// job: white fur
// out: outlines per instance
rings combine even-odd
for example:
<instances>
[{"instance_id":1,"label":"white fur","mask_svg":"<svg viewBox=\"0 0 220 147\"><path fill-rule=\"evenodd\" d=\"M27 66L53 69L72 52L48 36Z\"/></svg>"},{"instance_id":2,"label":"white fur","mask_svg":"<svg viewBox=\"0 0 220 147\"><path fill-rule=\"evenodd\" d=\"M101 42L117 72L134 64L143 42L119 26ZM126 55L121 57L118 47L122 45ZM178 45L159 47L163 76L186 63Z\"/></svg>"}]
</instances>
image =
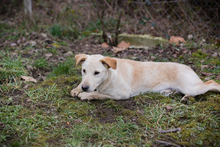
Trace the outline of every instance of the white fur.
<instances>
[{"instance_id":1,"label":"white fur","mask_svg":"<svg viewBox=\"0 0 220 147\"><path fill-rule=\"evenodd\" d=\"M101 55L87 55L87 58L82 64L82 81L77 87L71 91L71 95L80 97L82 99L114 99L116 100L127 99L141 93L151 92L155 92L160 93L165 95L169 95L173 91L181 92L186 95L195 96L204 93L208 91L216 91L220 92L220 85L212 80L207 82L208 83L203 82L191 68L185 65L176 63L166 62L139 62L130 60L113 58L117 61L117 69L107 68L100 60L105 58ZM82 88L81 88L83 84L90 86L87 92L82 92ZM97 75L93 75L95 71L101 72ZM83 70L87 70L85 74Z\"/></svg>"}]
</instances>

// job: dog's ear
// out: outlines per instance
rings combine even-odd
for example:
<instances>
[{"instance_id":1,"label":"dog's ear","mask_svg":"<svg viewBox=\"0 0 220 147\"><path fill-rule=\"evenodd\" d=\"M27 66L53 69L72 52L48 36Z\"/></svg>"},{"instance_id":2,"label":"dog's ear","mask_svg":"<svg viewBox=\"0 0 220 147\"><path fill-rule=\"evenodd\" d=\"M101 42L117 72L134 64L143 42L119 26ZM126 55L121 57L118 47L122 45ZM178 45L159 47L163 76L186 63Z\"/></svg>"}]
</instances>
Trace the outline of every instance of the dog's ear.
<instances>
[{"instance_id":1,"label":"dog's ear","mask_svg":"<svg viewBox=\"0 0 220 147\"><path fill-rule=\"evenodd\" d=\"M107 65L107 69L108 68L116 69L117 67L117 61L115 59L108 57L106 57L102 59L101 58L100 62L105 65Z\"/></svg>"},{"instance_id":2,"label":"dog's ear","mask_svg":"<svg viewBox=\"0 0 220 147\"><path fill-rule=\"evenodd\" d=\"M75 56L76 64L76 65L81 64L87 59L87 55L85 54L80 54Z\"/></svg>"}]
</instances>

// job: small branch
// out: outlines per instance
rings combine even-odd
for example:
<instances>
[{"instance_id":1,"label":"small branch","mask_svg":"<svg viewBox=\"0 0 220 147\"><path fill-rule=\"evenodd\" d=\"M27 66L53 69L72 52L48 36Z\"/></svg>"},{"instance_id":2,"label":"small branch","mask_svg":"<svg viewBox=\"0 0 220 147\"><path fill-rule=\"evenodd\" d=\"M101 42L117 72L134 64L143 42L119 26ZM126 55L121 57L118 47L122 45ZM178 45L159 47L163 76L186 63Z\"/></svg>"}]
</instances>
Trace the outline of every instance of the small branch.
<instances>
[{"instance_id":1,"label":"small branch","mask_svg":"<svg viewBox=\"0 0 220 147\"><path fill-rule=\"evenodd\" d=\"M156 143L158 143L162 144L166 146L170 146L181 147L181 146L176 144L164 141L158 140L156 140Z\"/></svg>"},{"instance_id":2,"label":"small branch","mask_svg":"<svg viewBox=\"0 0 220 147\"><path fill-rule=\"evenodd\" d=\"M116 27L115 38L114 44L117 45L118 43L118 36L120 31L119 30L120 23L123 9L121 9L120 12L119 16Z\"/></svg>"},{"instance_id":3,"label":"small branch","mask_svg":"<svg viewBox=\"0 0 220 147\"><path fill-rule=\"evenodd\" d=\"M105 30L104 21L103 21L106 8L105 8L103 3L100 4L100 6L98 0L95 0L96 6L97 10L96 8L97 15L101 22L102 32L103 32L102 35L104 42L107 42L107 36ZM100 17L99 11L101 11L101 15Z\"/></svg>"},{"instance_id":4,"label":"small branch","mask_svg":"<svg viewBox=\"0 0 220 147\"><path fill-rule=\"evenodd\" d=\"M176 132L181 131L181 128L174 128L176 129L164 130L159 130L157 131L161 133L165 133Z\"/></svg>"}]
</instances>

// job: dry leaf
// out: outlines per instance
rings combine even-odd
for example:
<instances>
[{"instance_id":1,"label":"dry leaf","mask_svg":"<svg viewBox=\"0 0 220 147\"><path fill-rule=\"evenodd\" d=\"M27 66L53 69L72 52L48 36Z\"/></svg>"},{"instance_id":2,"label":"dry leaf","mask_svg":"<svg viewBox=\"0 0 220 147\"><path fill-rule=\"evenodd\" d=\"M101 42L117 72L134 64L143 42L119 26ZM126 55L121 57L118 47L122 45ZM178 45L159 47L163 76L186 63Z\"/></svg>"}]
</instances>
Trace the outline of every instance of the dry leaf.
<instances>
[{"instance_id":1,"label":"dry leaf","mask_svg":"<svg viewBox=\"0 0 220 147\"><path fill-rule=\"evenodd\" d=\"M60 48L60 45L56 43L53 43L52 46L56 48Z\"/></svg>"},{"instance_id":2,"label":"dry leaf","mask_svg":"<svg viewBox=\"0 0 220 147\"><path fill-rule=\"evenodd\" d=\"M165 107L167 111L170 111L174 108L169 105L168 105Z\"/></svg>"},{"instance_id":3,"label":"dry leaf","mask_svg":"<svg viewBox=\"0 0 220 147\"><path fill-rule=\"evenodd\" d=\"M70 51L69 51L63 55L66 57L67 56L72 56L74 54Z\"/></svg>"},{"instance_id":4,"label":"dry leaf","mask_svg":"<svg viewBox=\"0 0 220 147\"><path fill-rule=\"evenodd\" d=\"M208 65L201 65L201 70L205 69L203 68L208 68L210 66Z\"/></svg>"},{"instance_id":5,"label":"dry leaf","mask_svg":"<svg viewBox=\"0 0 220 147\"><path fill-rule=\"evenodd\" d=\"M123 48L128 49L130 45L129 41L127 44L125 41L123 41L117 45L119 48Z\"/></svg>"},{"instance_id":6,"label":"dry leaf","mask_svg":"<svg viewBox=\"0 0 220 147\"><path fill-rule=\"evenodd\" d=\"M31 65L27 65L26 67L29 71L33 70L33 67Z\"/></svg>"},{"instance_id":7,"label":"dry leaf","mask_svg":"<svg viewBox=\"0 0 220 147\"><path fill-rule=\"evenodd\" d=\"M49 53L45 54L45 55L47 59L53 55L52 53Z\"/></svg>"},{"instance_id":8,"label":"dry leaf","mask_svg":"<svg viewBox=\"0 0 220 147\"><path fill-rule=\"evenodd\" d=\"M17 46L17 44L15 43L11 43L10 46L13 47Z\"/></svg>"},{"instance_id":9,"label":"dry leaf","mask_svg":"<svg viewBox=\"0 0 220 147\"><path fill-rule=\"evenodd\" d=\"M82 122L82 120L80 119L75 119L74 122Z\"/></svg>"},{"instance_id":10,"label":"dry leaf","mask_svg":"<svg viewBox=\"0 0 220 147\"><path fill-rule=\"evenodd\" d=\"M212 76L214 74L210 73L202 73L203 76Z\"/></svg>"},{"instance_id":11,"label":"dry leaf","mask_svg":"<svg viewBox=\"0 0 220 147\"><path fill-rule=\"evenodd\" d=\"M35 82L36 84L37 80L32 77L26 76L22 76L20 77L26 81Z\"/></svg>"},{"instance_id":12,"label":"dry leaf","mask_svg":"<svg viewBox=\"0 0 220 147\"><path fill-rule=\"evenodd\" d=\"M184 38L176 36L171 36L169 43L173 43L179 45L179 41L180 42L186 43L185 42Z\"/></svg>"},{"instance_id":13,"label":"dry leaf","mask_svg":"<svg viewBox=\"0 0 220 147\"><path fill-rule=\"evenodd\" d=\"M47 38L47 34L43 33L41 33L41 36L45 38Z\"/></svg>"},{"instance_id":14,"label":"dry leaf","mask_svg":"<svg viewBox=\"0 0 220 147\"><path fill-rule=\"evenodd\" d=\"M211 80L211 77L207 77L206 76L205 81Z\"/></svg>"},{"instance_id":15,"label":"dry leaf","mask_svg":"<svg viewBox=\"0 0 220 147\"><path fill-rule=\"evenodd\" d=\"M106 48L110 46L105 42L101 44L102 49L103 48Z\"/></svg>"},{"instance_id":16,"label":"dry leaf","mask_svg":"<svg viewBox=\"0 0 220 147\"><path fill-rule=\"evenodd\" d=\"M31 40L30 42L29 40L29 42L32 47L35 46L36 46L36 41Z\"/></svg>"},{"instance_id":17,"label":"dry leaf","mask_svg":"<svg viewBox=\"0 0 220 147\"><path fill-rule=\"evenodd\" d=\"M23 89L27 89L30 85L28 84L24 86Z\"/></svg>"},{"instance_id":18,"label":"dry leaf","mask_svg":"<svg viewBox=\"0 0 220 147\"><path fill-rule=\"evenodd\" d=\"M127 49L125 48L113 47L112 51L115 53L125 50Z\"/></svg>"}]
</instances>

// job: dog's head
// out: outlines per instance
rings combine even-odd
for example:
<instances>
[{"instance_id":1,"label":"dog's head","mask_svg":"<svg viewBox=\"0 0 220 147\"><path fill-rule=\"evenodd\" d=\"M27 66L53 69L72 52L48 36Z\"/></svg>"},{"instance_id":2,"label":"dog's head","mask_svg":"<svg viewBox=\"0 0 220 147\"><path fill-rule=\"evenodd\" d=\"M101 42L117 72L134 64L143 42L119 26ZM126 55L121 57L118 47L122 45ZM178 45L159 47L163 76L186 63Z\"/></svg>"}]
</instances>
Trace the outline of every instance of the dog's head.
<instances>
[{"instance_id":1,"label":"dog's head","mask_svg":"<svg viewBox=\"0 0 220 147\"><path fill-rule=\"evenodd\" d=\"M76 61L76 65L81 64L82 66L81 72L82 74L82 78L81 87L82 91L90 92L95 90L98 87L104 82L108 79L109 73L110 68L115 69L116 69L117 65L117 61L114 59L109 57L105 57L101 55L92 55L80 54L75 56Z\"/></svg>"}]
</instances>

